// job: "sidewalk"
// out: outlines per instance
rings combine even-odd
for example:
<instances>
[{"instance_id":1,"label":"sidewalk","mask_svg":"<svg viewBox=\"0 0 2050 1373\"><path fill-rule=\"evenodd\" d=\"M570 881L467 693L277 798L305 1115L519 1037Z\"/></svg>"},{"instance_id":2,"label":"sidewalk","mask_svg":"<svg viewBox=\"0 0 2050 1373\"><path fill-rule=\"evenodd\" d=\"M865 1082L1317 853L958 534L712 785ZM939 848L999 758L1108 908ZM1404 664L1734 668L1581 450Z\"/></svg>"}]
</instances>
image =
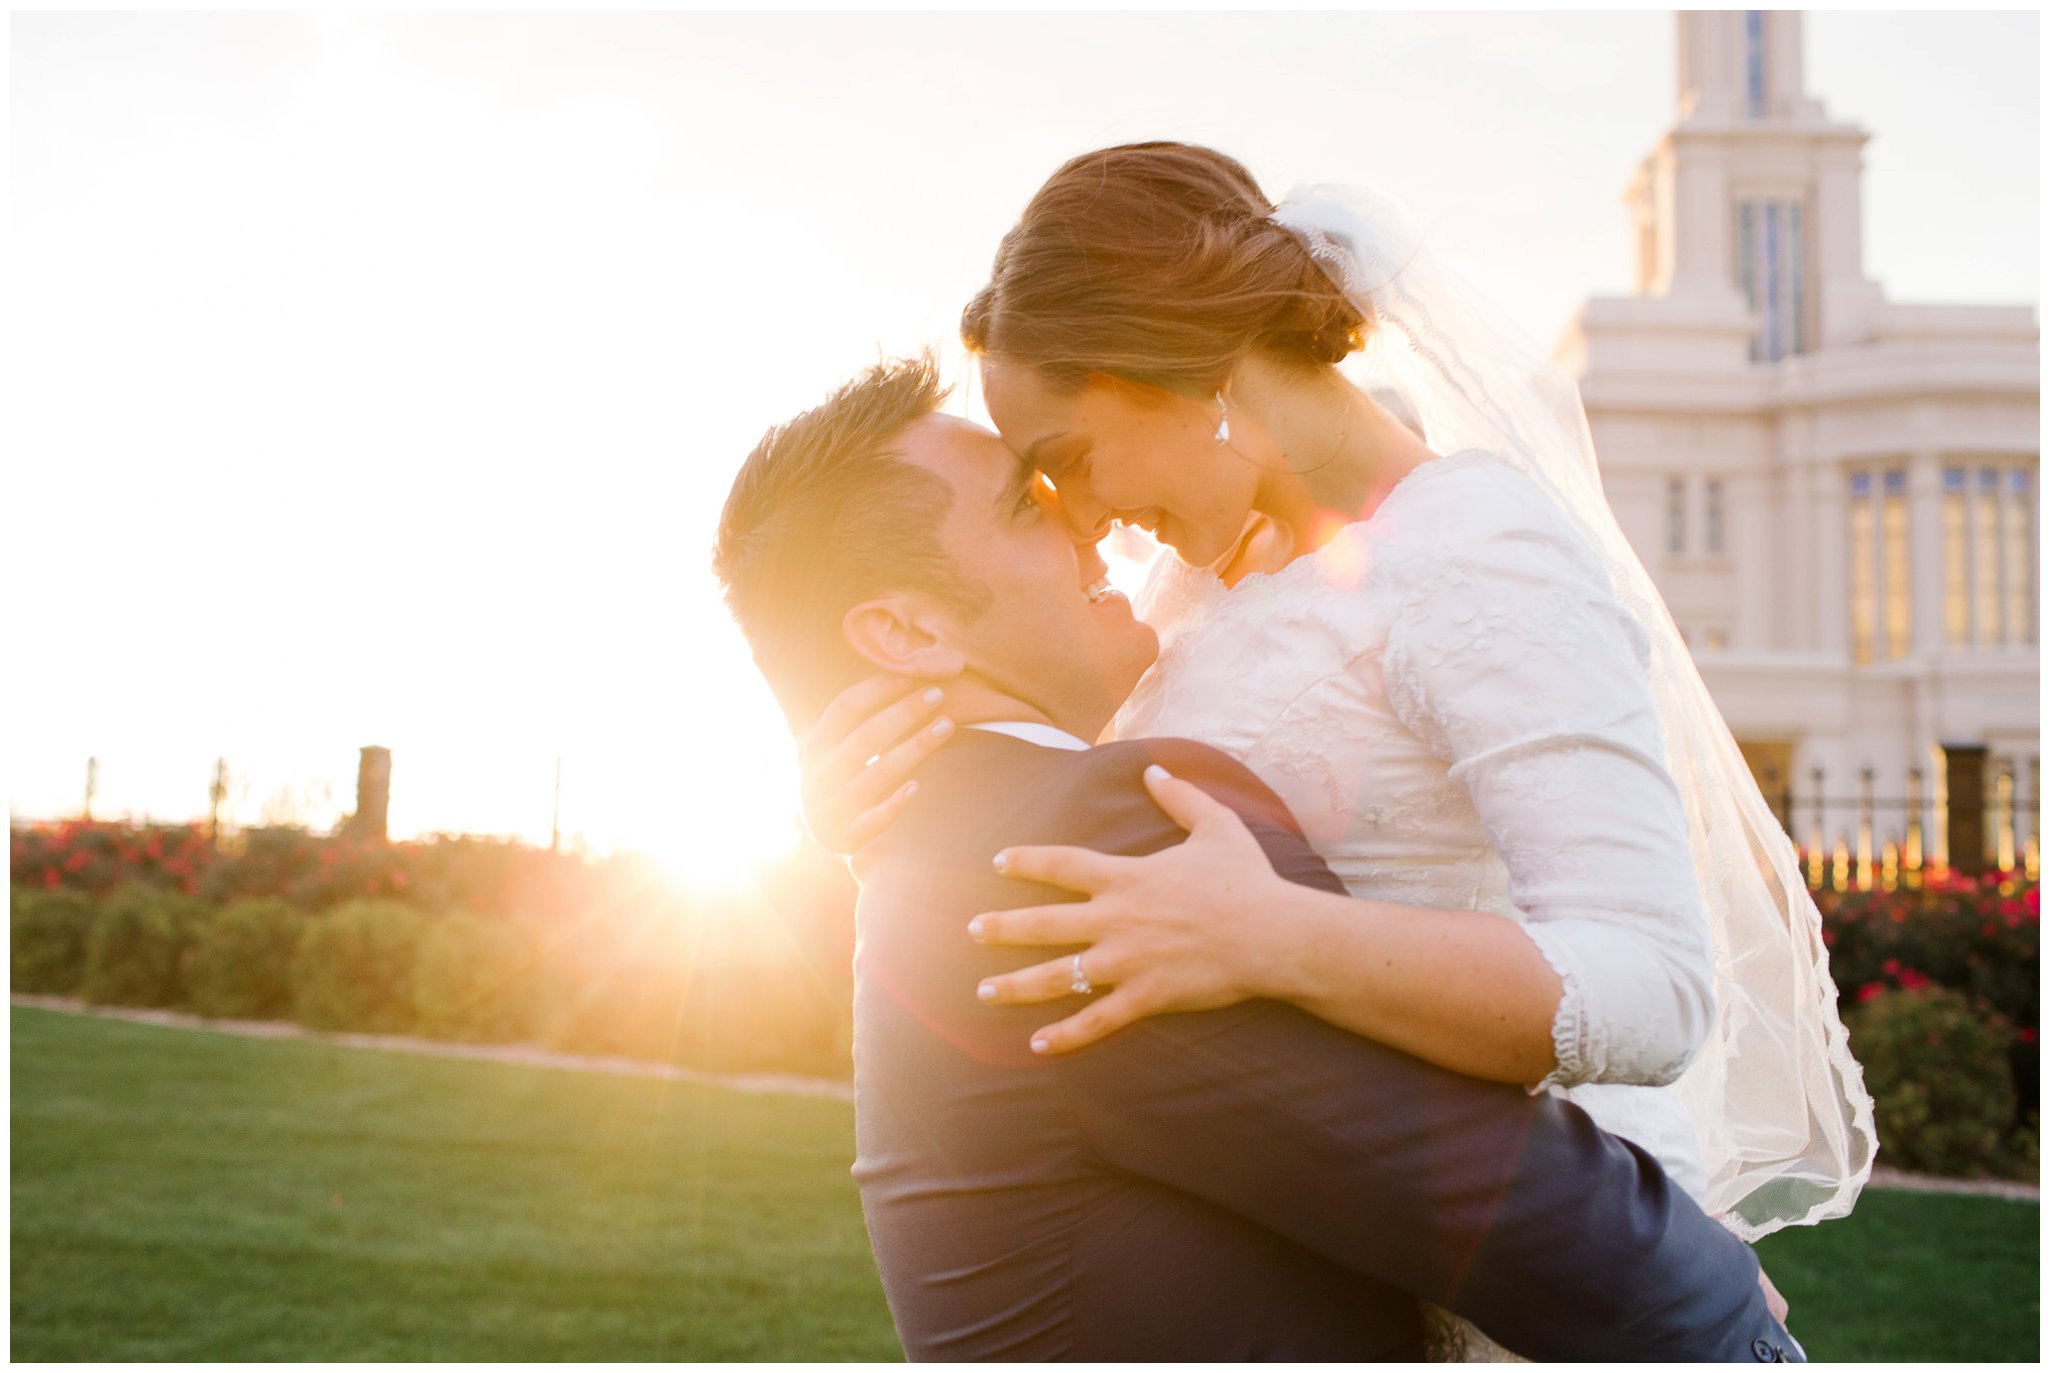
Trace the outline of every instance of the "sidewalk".
<instances>
[{"instance_id":1,"label":"sidewalk","mask_svg":"<svg viewBox=\"0 0 2050 1373\"><path fill-rule=\"evenodd\" d=\"M73 998L13 993L13 1005L67 1013L88 1015L168 1028L276 1039L294 1039L351 1047L565 1070L633 1076L719 1088L750 1094L819 1097L848 1102L854 1098L851 1082L782 1074L713 1074L670 1064L615 1057L589 1057L552 1052L526 1045L473 1045L404 1036L318 1032L289 1022L212 1019L175 1011L89 1005Z\"/></svg>"}]
</instances>

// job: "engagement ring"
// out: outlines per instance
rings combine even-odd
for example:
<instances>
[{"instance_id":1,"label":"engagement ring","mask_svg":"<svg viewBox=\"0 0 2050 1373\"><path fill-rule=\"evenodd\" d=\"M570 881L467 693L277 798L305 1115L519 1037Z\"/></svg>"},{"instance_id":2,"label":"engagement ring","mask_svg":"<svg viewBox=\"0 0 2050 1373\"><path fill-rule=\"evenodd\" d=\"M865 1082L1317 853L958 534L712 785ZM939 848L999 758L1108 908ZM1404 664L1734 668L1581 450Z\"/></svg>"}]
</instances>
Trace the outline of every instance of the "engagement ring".
<instances>
[{"instance_id":1,"label":"engagement ring","mask_svg":"<svg viewBox=\"0 0 2050 1373\"><path fill-rule=\"evenodd\" d=\"M1072 964L1071 990L1078 995L1093 995L1093 987L1082 967L1082 956L1079 952L1073 957Z\"/></svg>"}]
</instances>

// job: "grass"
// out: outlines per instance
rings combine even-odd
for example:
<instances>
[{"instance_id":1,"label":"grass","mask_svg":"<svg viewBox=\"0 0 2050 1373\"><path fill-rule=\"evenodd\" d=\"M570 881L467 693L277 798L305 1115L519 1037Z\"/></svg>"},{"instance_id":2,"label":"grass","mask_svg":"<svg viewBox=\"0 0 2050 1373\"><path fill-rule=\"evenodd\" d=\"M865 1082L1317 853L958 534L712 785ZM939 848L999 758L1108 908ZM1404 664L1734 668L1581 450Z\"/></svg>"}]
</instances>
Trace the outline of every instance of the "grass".
<instances>
[{"instance_id":1,"label":"grass","mask_svg":"<svg viewBox=\"0 0 2050 1373\"><path fill-rule=\"evenodd\" d=\"M17 1008L13 1009L12 1356L19 1360L894 1360L901 1357L868 1249L852 1178L852 1114L842 1102L744 1095L646 1080L193 1033Z\"/></svg>"},{"instance_id":2,"label":"grass","mask_svg":"<svg viewBox=\"0 0 2050 1373\"><path fill-rule=\"evenodd\" d=\"M1813 1361L1991 1361L2035 1363L2040 1351L2040 1208L2038 1204L1983 1197L1867 1190L1850 1217L1814 1227L1792 1228L1767 1237L1756 1246L1768 1272L1790 1304L1789 1325Z\"/></svg>"},{"instance_id":3,"label":"grass","mask_svg":"<svg viewBox=\"0 0 2050 1373\"><path fill-rule=\"evenodd\" d=\"M847 1170L853 1151L851 1111L832 1101L749 1096L645 1080L176 1031L16 1007L13 1011L12 1356L20 1360L891 1360L899 1357ZM1794 1309L1793 1326L1817 1360L2037 1360L2039 1207L1996 1199L1871 1192L1848 1220L1767 1238L1761 1256Z\"/></svg>"}]
</instances>

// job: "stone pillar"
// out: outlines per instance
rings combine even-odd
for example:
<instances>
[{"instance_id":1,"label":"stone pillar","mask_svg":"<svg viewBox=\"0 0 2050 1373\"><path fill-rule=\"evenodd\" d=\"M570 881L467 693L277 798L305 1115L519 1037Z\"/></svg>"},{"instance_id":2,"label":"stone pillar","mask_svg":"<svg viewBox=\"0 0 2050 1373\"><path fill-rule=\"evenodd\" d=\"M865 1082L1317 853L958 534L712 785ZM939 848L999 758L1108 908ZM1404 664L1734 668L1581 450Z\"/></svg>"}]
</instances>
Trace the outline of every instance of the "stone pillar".
<instances>
[{"instance_id":1,"label":"stone pillar","mask_svg":"<svg viewBox=\"0 0 2050 1373\"><path fill-rule=\"evenodd\" d=\"M1942 456L1930 450L1911 454L1908 469L1909 528L1909 576L1912 652L1927 660L1944 648L1943 602L1944 576L1942 510Z\"/></svg>"},{"instance_id":2,"label":"stone pillar","mask_svg":"<svg viewBox=\"0 0 2050 1373\"><path fill-rule=\"evenodd\" d=\"M1672 296L1723 300L1737 296L1730 239L1732 214L1728 185L1727 158L1723 147L1693 138L1675 137L1672 145L1675 159L1673 216L1674 276L1671 288Z\"/></svg>"},{"instance_id":3,"label":"stone pillar","mask_svg":"<svg viewBox=\"0 0 2050 1373\"><path fill-rule=\"evenodd\" d=\"M1848 582L1848 537L1844 478L1833 463L1823 462L1809 468L1809 479L1812 550L1814 635L1812 645L1815 650L1847 661L1850 654Z\"/></svg>"},{"instance_id":4,"label":"stone pillar","mask_svg":"<svg viewBox=\"0 0 2050 1373\"><path fill-rule=\"evenodd\" d=\"M1731 646L1748 652L1778 648L1781 636L1775 623L1776 603L1787 591L1775 567L1792 543L1783 524L1781 504L1773 494L1778 483L1772 474L1748 471L1724 476L1724 557L1730 560L1734 585Z\"/></svg>"},{"instance_id":5,"label":"stone pillar","mask_svg":"<svg viewBox=\"0 0 2050 1373\"><path fill-rule=\"evenodd\" d=\"M1862 131L1847 130L1844 136L1818 144L1813 238L1815 257L1810 273L1819 297L1821 344L1826 347L1860 343L1869 340L1881 295L1876 285L1864 277L1862 263L1862 146L1867 136Z\"/></svg>"},{"instance_id":6,"label":"stone pillar","mask_svg":"<svg viewBox=\"0 0 2050 1373\"><path fill-rule=\"evenodd\" d=\"M348 825L351 835L383 842L388 838L388 811L391 765L391 752L387 747L367 746L360 750L356 810Z\"/></svg>"}]
</instances>

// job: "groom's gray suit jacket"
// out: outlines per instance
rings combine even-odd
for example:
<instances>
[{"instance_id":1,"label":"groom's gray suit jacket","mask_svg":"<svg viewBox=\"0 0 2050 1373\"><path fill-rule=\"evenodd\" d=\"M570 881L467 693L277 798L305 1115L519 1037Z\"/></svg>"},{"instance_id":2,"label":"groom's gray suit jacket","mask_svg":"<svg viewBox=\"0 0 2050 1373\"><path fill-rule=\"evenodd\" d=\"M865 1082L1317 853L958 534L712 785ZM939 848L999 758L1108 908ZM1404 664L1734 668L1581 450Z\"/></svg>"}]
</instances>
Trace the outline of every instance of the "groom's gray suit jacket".
<instances>
[{"instance_id":1,"label":"groom's gray suit jacket","mask_svg":"<svg viewBox=\"0 0 2050 1373\"><path fill-rule=\"evenodd\" d=\"M990 859L1007 844L1077 844L1119 854L1148 854L1182 838L1141 785L1142 768L1156 760L1244 815L1282 876L1342 892L1278 798L1235 761L1187 740L1131 741L1070 753L972 729L923 766L919 796L864 859L858 921L855 1043L858 1179L871 1238L900 1338L912 1359L1417 1359L1423 1352L1418 1298L1467 1316L1505 1346L1533 1359L1782 1360L1796 1350L1761 1298L1754 1255L1671 1184L1652 1159L1560 1099L1452 1074L1268 1000L1145 1020L1086 1050L1048 1060L1029 1052L1030 1031L1076 1010L1082 1000L993 1009L977 1002L978 980L1073 950L979 947L964 930L975 912L1061 900L1068 894L995 876Z\"/></svg>"}]
</instances>

